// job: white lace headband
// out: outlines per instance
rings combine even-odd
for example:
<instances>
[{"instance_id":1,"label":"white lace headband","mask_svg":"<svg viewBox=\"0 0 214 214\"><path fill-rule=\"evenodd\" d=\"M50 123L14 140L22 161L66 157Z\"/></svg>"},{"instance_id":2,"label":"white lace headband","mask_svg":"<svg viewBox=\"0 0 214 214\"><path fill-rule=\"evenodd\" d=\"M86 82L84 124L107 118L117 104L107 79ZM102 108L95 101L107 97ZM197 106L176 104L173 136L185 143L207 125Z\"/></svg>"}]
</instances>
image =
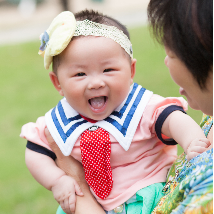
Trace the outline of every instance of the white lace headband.
<instances>
[{"instance_id":1,"label":"white lace headband","mask_svg":"<svg viewBox=\"0 0 214 214\"><path fill-rule=\"evenodd\" d=\"M54 19L49 27L41 36L41 44L39 52L44 58L44 66L47 70L52 62L53 57L59 54L66 48L73 36L100 36L112 39L116 42L128 53L131 58L133 58L132 44L126 35L120 30L114 26L108 26L103 24L97 23L87 20L80 21L76 21L74 15L70 11L66 11L61 13Z\"/></svg>"}]
</instances>

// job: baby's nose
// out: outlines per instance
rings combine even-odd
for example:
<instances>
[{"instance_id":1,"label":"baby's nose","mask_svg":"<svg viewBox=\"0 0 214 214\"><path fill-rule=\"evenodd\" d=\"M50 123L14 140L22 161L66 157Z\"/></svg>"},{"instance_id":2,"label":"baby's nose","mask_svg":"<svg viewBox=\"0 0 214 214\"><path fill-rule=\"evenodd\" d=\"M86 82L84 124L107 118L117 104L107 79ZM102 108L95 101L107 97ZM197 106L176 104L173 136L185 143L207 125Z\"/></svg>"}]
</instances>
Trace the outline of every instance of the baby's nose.
<instances>
[{"instance_id":1,"label":"baby's nose","mask_svg":"<svg viewBox=\"0 0 214 214\"><path fill-rule=\"evenodd\" d=\"M88 85L88 88L91 89L98 89L104 87L105 87L105 83L101 78L95 77L94 78L93 77Z\"/></svg>"}]
</instances>

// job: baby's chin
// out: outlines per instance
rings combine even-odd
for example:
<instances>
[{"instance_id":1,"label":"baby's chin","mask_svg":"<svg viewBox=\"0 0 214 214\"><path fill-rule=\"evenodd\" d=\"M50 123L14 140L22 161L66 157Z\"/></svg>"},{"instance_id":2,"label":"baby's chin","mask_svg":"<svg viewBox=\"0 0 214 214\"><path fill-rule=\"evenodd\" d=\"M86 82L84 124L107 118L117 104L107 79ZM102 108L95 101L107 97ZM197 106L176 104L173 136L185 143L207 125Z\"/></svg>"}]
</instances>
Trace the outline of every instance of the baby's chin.
<instances>
[{"instance_id":1,"label":"baby's chin","mask_svg":"<svg viewBox=\"0 0 214 214\"><path fill-rule=\"evenodd\" d=\"M90 122L94 123L93 122L101 121L108 117L109 115L110 114L106 115L108 114L89 114L85 115L87 114L82 114L80 113L82 117Z\"/></svg>"},{"instance_id":2,"label":"baby's chin","mask_svg":"<svg viewBox=\"0 0 214 214\"><path fill-rule=\"evenodd\" d=\"M101 121L107 118L109 115L97 115L95 116L91 116L90 119L96 121Z\"/></svg>"}]
</instances>

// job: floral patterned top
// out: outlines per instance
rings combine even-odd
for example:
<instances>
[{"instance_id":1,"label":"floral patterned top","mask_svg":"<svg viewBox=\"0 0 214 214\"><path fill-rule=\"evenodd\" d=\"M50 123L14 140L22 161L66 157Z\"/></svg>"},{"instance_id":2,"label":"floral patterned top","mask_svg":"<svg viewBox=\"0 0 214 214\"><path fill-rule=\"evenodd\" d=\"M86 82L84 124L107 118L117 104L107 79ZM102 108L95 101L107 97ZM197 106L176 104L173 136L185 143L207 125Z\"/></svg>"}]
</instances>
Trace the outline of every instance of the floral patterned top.
<instances>
[{"instance_id":1,"label":"floral patterned top","mask_svg":"<svg viewBox=\"0 0 214 214\"><path fill-rule=\"evenodd\" d=\"M209 214L213 213L213 148L197 156L188 162L185 153L181 154L176 160L172 166L168 174L167 178L167 182L163 190L164 195L161 199L156 207L151 214L166 214L170 213L175 214L179 214L183 213L188 214L201 214L205 213ZM201 127L205 134L207 136L213 124L213 117L204 115L201 123Z\"/></svg>"}]
</instances>

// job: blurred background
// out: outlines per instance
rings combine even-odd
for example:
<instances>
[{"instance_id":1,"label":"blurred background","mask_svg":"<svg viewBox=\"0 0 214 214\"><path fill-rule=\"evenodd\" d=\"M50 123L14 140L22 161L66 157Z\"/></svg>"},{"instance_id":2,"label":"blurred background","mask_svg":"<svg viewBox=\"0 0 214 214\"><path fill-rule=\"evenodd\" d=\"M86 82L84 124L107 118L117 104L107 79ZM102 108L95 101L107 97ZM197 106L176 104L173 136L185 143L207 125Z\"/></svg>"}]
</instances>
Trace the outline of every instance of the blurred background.
<instances>
[{"instance_id":1,"label":"blurred background","mask_svg":"<svg viewBox=\"0 0 214 214\"><path fill-rule=\"evenodd\" d=\"M0 0L0 44L20 42L29 41L33 39L37 39L40 34L45 31L54 17L59 13L64 10L69 10L75 13L86 8L97 10L104 13L114 17L128 26L135 26L144 24L146 21L146 9L148 2L148 0L81 0Z\"/></svg>"},{"instance_id":2,"label":"blurred background","mask_svg":"<svg viewBox=\"0 0 214 214\"><path fill-rule=\"evenodd\" d=\"M56 105L61 98L56 91L49 80L48 73L44 68L43 63L43 58L37 54L40 46L39 35L45 31L54 17L64 10L70 10L76 12L86 8L97 10L117 19L127 26L130 32L131 39L133 46L134 56L137 60L137 70L135 81L150 90L165 97L174 96L180 96L178 89L179 87L174 84L164 63L165 54L164 49L151 38L147 24L146 10L149 0L39 0L0 0L0 97L1 101L0 116L0 161L1 165L0 178L0 214L47 214L55 213L58 205L53 198L52 193L46 190L33 179L26 166L24 160L26 140L19 137L22 125L29 122L35 122L38 117L44 115L48 110ZM202 115L199 111L195 111L189 108L188 113L191 116L199 123L201 119ZM178 155L183 151L178 147Z\"/></svg>"}]
</instances>

